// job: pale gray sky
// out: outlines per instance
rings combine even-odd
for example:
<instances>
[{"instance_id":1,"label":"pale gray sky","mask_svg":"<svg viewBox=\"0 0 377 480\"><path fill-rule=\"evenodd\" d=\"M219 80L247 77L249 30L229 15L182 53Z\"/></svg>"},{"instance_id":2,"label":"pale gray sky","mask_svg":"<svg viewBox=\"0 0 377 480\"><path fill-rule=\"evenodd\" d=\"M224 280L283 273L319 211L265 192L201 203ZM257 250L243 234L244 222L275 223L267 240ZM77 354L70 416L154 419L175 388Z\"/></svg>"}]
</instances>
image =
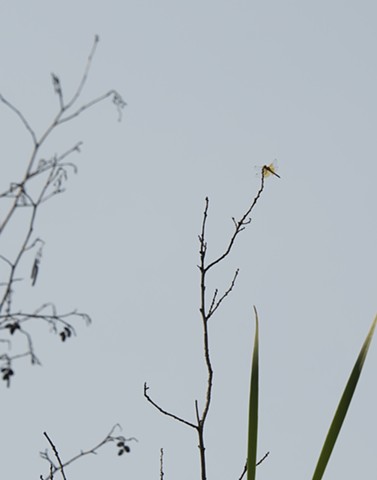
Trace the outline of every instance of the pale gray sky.
<instances>
[{"instance_id":1,"label":"pale gray sky","mask_svg":"<svg viewBox=\"0 0 377 480\"><path fill-rule=\"evenodd\" d=\"M58 104L51 85L50 72L58 74L68 95L80 79L95 33L101 38L83 100L116 88L128 103L121 124L111 102L104 103L63 128L48 144L46 156L62 151L81 139L85 142L77 162L79 174L70 178L66 193L45 205L38 222L38 234L47 242L36 288L21 287L15 298L20 308L32 310L45 301L54 301L61 310L81 309L93 315L93 326L77 325L79 336L65 345L39 328L36 346L44 368L19 364L11 389L2 386L1 475L9 479L37 478L48 469L37 453L47 447L42 431L47 430L65 458L100 441L115 422L122 423L125 435L140 439L126 458L119 458L109 445L98 456L79 462L66 472L69 480L115 478L134 479L159 478L159 447L165 448L165 478L198 479L197 440L191 431L158 414L142 397L144 380L148 382L152 396L166 408L194 420L194 400L203 398L205 382L200 333L197 241L206 194L210 197L209 255L221 252L232 229L231 217L241 215L260 186L254 167L278 159L281 179L268 179L262 200L226 264L211 279L210 287L226 287L236 267L241 269L236 288L211 326L215 389L207 433L208 478L239 479L246 455L246 427L250 358L253 336L252 304L257 306L261 323L261 380L259 457L269 450L271 454L258 471L258 480L278 478L310 479L331 419L359 349L377 309L376 202L377 7L373 1L159 1L155 0L91 2L3 1L0 8L0 92L20 109L39 133L46 127ZM325 478L375 478L377 348L372 345L363 374ZM1 188L16 180L26 163L31 141L15 117L1 105Z\"/></svg>"}]
</instances>

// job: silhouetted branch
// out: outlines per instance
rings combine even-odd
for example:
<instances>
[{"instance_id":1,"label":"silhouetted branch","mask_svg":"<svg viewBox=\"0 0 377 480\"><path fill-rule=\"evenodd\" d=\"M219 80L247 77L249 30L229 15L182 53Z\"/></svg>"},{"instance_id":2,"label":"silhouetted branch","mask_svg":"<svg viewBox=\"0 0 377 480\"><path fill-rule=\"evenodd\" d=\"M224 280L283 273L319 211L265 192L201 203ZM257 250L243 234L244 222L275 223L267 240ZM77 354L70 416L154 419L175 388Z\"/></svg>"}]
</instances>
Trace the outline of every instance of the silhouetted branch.
<instances>
[{"instance_id":1,"label":"silhouetted branch","mask_svg":"<svg viewBox=\"0 0 377 480\"><path fill-rule=\"evenodd\" d=\"M269 456L270 452L269 451L257 462L256 466L258 466Z\"/></svg>"},{"instance_id":2,"label":"silhouetted branch","mask_svg":"<svg viewBox=\"0 0 377 480\"><path fill-rule=\"evenodd\" d=\"M119 116L118 120L121 121L121 116L122 108L127 105L122 99L118 92L114 90L110 90L110 91L103 95L89 102L81 107L75 112L66 117L59 119L59 125L74 118L80 115L84 111L109 97L113 97L113 103L117 106Z\"/></svg>"},{"instance_id":3,"label":"silhouetted branch","mask_svg":"<svg viewBox=\"0 0 377 480\"><path fill-rule=\"evenodd\" d=\"M211 304L211 305L208 311L207 318L208 319L212 316L222 303L224 300L230 293L233 289L235 285L236 280L239 273L239 269L237 269L232 280L230 285L220 298L216 301L218 293L218 289L215 290Z\"/></svg>"},{"instance_id":4,"label":"silhouetted branch","mask_svg":"<svg viewBox=\"0 0 377 480\"><path fill-rule=\"evenodd\" d=\"M59 469L62 475L63 479L63 480L67 480L64 472L64 468L62 463L58 452L55 446L50 438L46 432L43 432L44 435L47 439L50 444L57 459L59 464Z\"/></svg>"},{"instance_id":5,"label":"silhouetted branch","mask_svg":"<svg viewBox=\"0 0 377 480\"><path fill-rule=\"evenodd\" d=\"M118 456L130 452L130 448L128 444L132 441L137 441L137 439L133 437L127 438L121 435L114 436L113 434L116 428L122 428L117 423L111 430L102 441L93 447L87 450L81 450L81 452L63 463L58 456L59 466L55 465L47 450L40 452L40 456L49 463L50 473L45 477L40 474L40 480L52 480L55 473L62 472L67 467L78 460L88 455L97 454L98 450L108 443L112 442L116 442L117 451ZM52 442L48 439L51 446L52 446ZM54 450L55 457L57 455ZM45 432L44 435L48 438Z\"/></svg>"},{"instance_id":6,"label":"silhouetted branch","mask_svg":"<svg viewBox=\"0 0 377 480\"><path fill-rule=\"evenodd\" d=\"M197 429L197 425L195 425L192 423L178 416L167 411L162 408L156 403L150 397L147 392L149 388L145 382L144 385L144 396L147 400L150 403L161 413L174 419L191 427Z\"/></svg>"},{"instance_id":7,"label":"silhouetted branch","mask_svg":"<svg viewBox=\"0 0 377 480\"><path fill-rule=\"evenodd\" d=\"M32 138L33 142L36 147L37 143L37 139L36 135L34 131L19 109L18 109L1 94L0 95L0 101L3 103L17 115L25 127L26 129L30 134Z\"/></svg>"},{"instance_id":8,"label":"silhouetted branch","mask_svg":"<svg viewBox=\"0 0 377 480\"><path fill-rule=\"evenodd\" d=\"M164 474L164 468L163 459L164 451L162 447L160 450L160 480L163 480Z\"/></svg>"},{"instance_id":9,"label":"silhouetted branch","mask_svg":"<svg viewBox=\"0 0 377 480\"><path fill-rule=\"evenodd\" d=\"M96 49L100 39L98 35L95 35L94 42L91 50L89 54L86 66L80 83L75 93L72 98L68 103L66 107L66 109L70 108L76 101L78 99L82 92L85 84L87 80L93 59Z\"/></svg>"},{"instance_id":10,"label":"silhouetted branch","mask_svg":"<svg viewBox=\"0 0 377 480\"><path fill-rule=\"evenodd\" d=\"M45 304L32 313L20 312L10 312L0 315L0 331L7 331L10 336L15 336L22 335L26 338L27 348L24 352L10 355L7 353L0 354L0 366L2 366L3 380L7 382L8 388L10 384L10 379L14 374L13 362L18 359L22 358L29 357L32 365L41 364L35 353L31 333L23 327L28 321L35 320L45 322L50 326L51 332L59 336L61 341L65 341L73 335L77 334L71 322L73 318L81 318L87 325L92 321L87 314L75 311L70 312L63 314L57 314L54 304ZM52 313L44 313L46 309L51 309Z\"/></svg>"},{"instance_id":11,"label":"silhouetted branch","mask_svg":"<svg viewBox=\"0 0 377 480\"><path fill-rule=\"evenodd\" d=\"M13 336L17 332L24 335L28 347L26 351L10 355L0 352L0 359L3 363L2 376L9 386L10 379L14 372L12 362L16 359L29 356L33 364L40 363L34 352L31 333L22 324L30 320L43 320L49 324L54 332L59 334L63 342L75 332L70 322L76 315L89 321L88 315L74 311L67 314L58 314L54 305L52 314L41 312L26 313L14 307L16 282L22 281L19 274L21 261L25 262L29 253L33 254L29 277L31 286L35 286L40 274L44 240L34 234L38 214L41 205L55 196L65 191L70 172L77 173L77 166L66 158L75 153L79 153L82 142L78 142L61 154L54 154L47 158L41 155L41 150L52 133L63 123L72 120L87 110L111 96L120 116L126 104L118 92L112 90L81 105L77 105L87 81L99 39L96 34L83 74L71 99L66 103L64 99L64 89L59 76L54 73L51 74L54 91L59 100L58 110L42 134L38 137L31 125L22 113L20 109L0 94L0 101L15 114L32 137L33 144L23 177L18 181L13 181L0 197L8 207L2 209L0 220L0 235L4 235L9 224L13 223L16 211L21 208L27 211L26 225L20 237L12 241L12 253L2 251L0 260L7 265L7 269L0 269L0 330ZM40 310L45 310L46 304Z\"/></svg>"},{"instance_id":12,"label":"silhouetted branch","mask_svg":"<svg viewBox=\"0 0 377 480\"><path fill-rule=\"evenodd\" d=\"M264 189L265 180L265 176L262 172L261 179L261 184L256 196L253 200L250 206L240 219L238 221L234 218L232 219L235 226L235 230L229 241L228 245L225 250L223 254L222 254L210 263L206 265L205 269L207 271L227 257L231 251L235 241L237 237L245 228L251 221L251 217L250 219L249 216L256 205ZM207 205L206 208L208 212L208 197L206 200ZM264 167L262 167L263 172Z\"/></svg>"},{"instance_id":13,"label":"silhouetted branch","mask_svg":"<svg viewBox=\"0 0 377 480\"><path fill-rule=\"evenodd\" d=\"M201 476L201 480L207 480L206 465L206 450L204 436L206 421L212 400L213 380L213 368L210 353L208 321L220 307L224 301L233 290L239 272L238 268L236 271L230 285L219 298L218 288L214 290L209 308L207 308L207 274L210 270L221 262L229 255L233 248L237 237L251 222L251 214L263 192L265 184L265 179L270 173L277 176L272 168L265 166L261 167L261 183L258 191L243 215L237 220L233 217L234 230L222 254L210 262L207 261L208 244L206 238L206 234L209 206L209 198L205 197L205 204L201 229L199 236L199 254L200 262L198 266L200 273L200 306L199 308L203 330L203 342L204 358L207 371L207 380L203 406L200 411L199 404L195 399L195 404L196 424L187 421L165 410L150 399L146 392L148 387L144 384L144 395L150 403L162 413L178 421L196 429L198 434Z\"/></svg>"},{"instance_id":14,"label":"silhouetted branch","mask_svg":"<svg viewBox=\"0 0 377 480\"><path fill-rule=\"evenodd\" d=\"M269 456L270 452L268 451L256 464L256 466L258 466ZM247 460L246 462L243 471L240 477L239 476L239 480L242 480L245 475L247 471Z\"/></svg>"}]
</instances>

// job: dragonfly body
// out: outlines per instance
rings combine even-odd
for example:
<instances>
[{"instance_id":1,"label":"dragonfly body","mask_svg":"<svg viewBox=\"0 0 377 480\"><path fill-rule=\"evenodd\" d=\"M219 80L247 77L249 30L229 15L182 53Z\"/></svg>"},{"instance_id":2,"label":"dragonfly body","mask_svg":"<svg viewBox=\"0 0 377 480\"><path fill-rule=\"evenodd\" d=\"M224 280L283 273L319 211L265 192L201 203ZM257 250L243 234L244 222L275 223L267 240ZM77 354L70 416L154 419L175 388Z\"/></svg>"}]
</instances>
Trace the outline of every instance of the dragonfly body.
<instances>
[{"instance_id":1,"label":"dragonfly body","mask_svg":"<svg viewBox=\"0 0 377 480\"><path fill-rule=\"evenodd\" d=\"M275 163L272 163L268 165L264 165L262 168L262 174L265 178L271 175L275 175L276 177L281 178L276 172L276 166L273 164Z\"/></svg>"}]
</instances>

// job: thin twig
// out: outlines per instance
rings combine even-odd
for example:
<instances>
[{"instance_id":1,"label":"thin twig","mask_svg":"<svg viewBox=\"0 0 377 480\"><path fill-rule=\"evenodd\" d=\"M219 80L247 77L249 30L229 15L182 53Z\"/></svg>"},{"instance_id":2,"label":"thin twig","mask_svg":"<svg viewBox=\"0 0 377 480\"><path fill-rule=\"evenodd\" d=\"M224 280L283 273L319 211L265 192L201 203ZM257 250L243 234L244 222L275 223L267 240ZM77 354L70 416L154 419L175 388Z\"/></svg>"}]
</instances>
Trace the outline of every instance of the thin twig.
<instances>
[{"instance_id":1,"label":"thin twig","mask_svg":"<svg viewBox=\"0 0 377 480\"><path fill-rule=\"evenodd\" d=\"M59 464L61 475L62 473L63 480L67 480L64 472L64 468L58 452L56 447L46 432L43 432L44 435L47 439L50 444L57 459Z\"/></svg>"},{"instance_id":2,"label":"thin twig","mask_svg":"<svg viewBox=\"0 0 377 480\"><path fill-rule=\"evenodd\" d=\"M250 206L238 222L234 219L235 226L235 230L223 254L222 254L206 266L206 271L210 270L214 266L220 262L226 257L228 256L239 233L244 230L245 226L251 222L251 218L248 218L250 214L256 205L264 189L265 177L262 173L261 178L261 184L256 196L252 202Z\"/></svg>"},{"instance_id":3,"label":"thin twig","mask_svg":"<svg viewBox=\"0 0 377 480\"><path fill-rule=\"evenodd\" d=\"M164 451L162 447L160 450L160 480L163 480L164 474L164 461L163 463L164 457Z\"/></svg>"},{"instance_id":4,"label":"thin twig","mask_svg":"<svg viewBox=\"0 0 377 480\"><path fill-rule=\"evenodd\" d=\"M88 455L96 455L98 450L107 443L112 442L116 442L117 445L120 441L123 445L126 443L133 441L137 441L135 437L126 438L122 436L114 436L113 434L116 428L121 428L119 424L115 424L105 438L101 441L95 446L90 449L86 450L81 450L81 452L62 464L63 469L80 459ZM50 474L46 477L40 476L41 480L52 480L54 474L62 468L54 466L47 452L41 452L40 454L42 458L48 461L50 465Z\"/></svg>"},{"instance_id":5,"label":"thin twig","mask_svg":"<svg viewBox=\"0 0 377 480\"><path fill-rule=\"evenodd\" d=\"M235 285L235 283L239 273L239 269L237 269L232 280L230 285L228 288L215 304L216 299L218 290L216 288L215 293L209 310L207 315L207 319L209 319L216 311L220 306L226 297L230 294L233 289Z\"/></svg>"},{"instance_id":6,"label":"thin twig","mask_svg":"<svg viewBox=\"0 0 377 480\"><path fill-rule=\"evenodd\" d=\"M270 452L268 450L265 455L256 463L256 466L258 466L269 456Z\"/></svg>"},{"instance_id":7,"label":"thin twig","mask_svg":"<svg viewBox=\"0 0 377 480\"><path fill-rule=\"evenodd\" d=\"M99 37L100 36L96 35L95 36L92 48L89 54L85 69L81 80L76 92L75 93L72 98L67 104L65 108L66 110L70 108L76 101L81 94L88 77L91 66L96 49L99 42Z\"/></svg>"},{"instance_id":8,"label":"thin twig","mask_svg":"<svg viewBox=\"0 0 377 480\"><path fill-rule=\"evenodd\" d=\"M113 89L105 94L89 102L78 109L78 110L66 117L59 119L59 125L66 122L71 120L77 117L84 111L88 109L98 103L113 95L116 93Z\"/></svg>"},{"instance_id":9,"label":"thin twig","mask_svg":"<svg viewBox=\"0 0 377 480\"><path fill-rule=\"evenodd\" d=\"M26 129L30 134L32 138L34 144L36 147L37 141L36 135L35 133L26 119L19 109L17 108L11 103L2 95L0 93L0 100L17 115L25 127Z\"/></svg>"},{"instance_id":10,"label":"thin twig","mask_svg":"<svg viewBox=\"0 0 377 480\"><path fill-rule=\"evenodd\" d=\"M268 451L256 464L256 466L258 466L269 456L270 452ZM239 480L242 480L245 475L247 471L247 460L246 462L243 471L240 477L239 476Z\"/></svg>"},{"instance_id":11,"label":"thin twig","mask_svg":"<svg viewBox=\"0 0 377 480\"><path fill-rule=\"evenodd\" d=\"M244 468L240 477L239 476L239 480L242 480L247 471L247 461L244 466Z\"/></svg>"},{"instance_id":12,"label":"thin twig","mask_svg":"<svg viewBox=\"0 0 377 480\"><path fill-rule=\"evenodd\" d=\"M144 385L144 396L147 400L150 403L161 413L174 419L191 427L197 430L197 426L190 422L176 415L165 410L161 407L155 402L150 397L147 392L149 388L145 382Z\"/></svg>"}]
</instances>

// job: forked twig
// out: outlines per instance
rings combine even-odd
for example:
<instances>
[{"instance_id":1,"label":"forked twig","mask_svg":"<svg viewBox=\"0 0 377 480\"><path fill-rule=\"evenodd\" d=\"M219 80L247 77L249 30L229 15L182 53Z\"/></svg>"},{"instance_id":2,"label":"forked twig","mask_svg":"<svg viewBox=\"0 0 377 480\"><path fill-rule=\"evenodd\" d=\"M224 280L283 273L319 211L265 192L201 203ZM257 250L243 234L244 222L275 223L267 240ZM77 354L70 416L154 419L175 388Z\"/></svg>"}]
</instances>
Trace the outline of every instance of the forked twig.
<instances>
[{"instance_id":1,"label":"forked twig","mask_svg":"<svg viewBox=\"0 0 377 480\"><path fill-rule=\"evenodd\" d=\"M239 273L239 269L237 269L232 280L230 285L226 291L223 294L216 303L216 301L218 292L218 289L215 290L213 297L207 316L208 319L213 315L220 306L225 299L231 292L233 289L235 285L235 283Z\"/></svg>"},{"instance_id":2,"label":"forked twig","mask_svg":"<svg viewBox=\"0 0 377 480\"><path fill-rule=\"evenodd\" d=\"M43 432L44 435L47 439L50 444L57 459L59 464L59 469L62 475L63 479L63 480L67 480L64 472L64 468L58 452L56 447L46 432Z\"/></svg>"},{"instance_id":3,"label":"forked twig","mask_svg":"<svg viewBox=\"0 0 377 480\"><path fill-rule=\"evenodd\" d=\"M52 480L55 473L61 471L73 463L82 458L88 455L96 455L99 449L108 443L113 442L115 443L118 450L118 456L125 452L130 452L130 448L127 444L133 441L137 442L138 440L134 437L126 438L121 435L115 436L113 435L116 428L121 428L119 424L115 424L112 428L102 441L93 447L87 450L81 450L81 452L68 460L64 462L59 461L59 466L57 467L49 456L47 451L40 452L41 457L49 463L50 467L50 473L46 477L40 476L40 480Z\"/></svg>"},{"instance_id":4,"label":"forked twig","mask_svg":"<svg viewBox=\"0 0 377 480\"><path fill-rule=\"evenodd\" d=\"M256 466L258 466L269 456L270 452L268 450L265 455L256 463ZM239 476L239 480L242 480L245 475L247 471L247 460L246 462L243 471L240 477Z\"/></svg>"},{"instance_id":5,"label":"forked twig","mask_svg":"<svg viewBox=\"0 0 377 480\"><path fill-rule=\"evenodd\" d=\"M191 427L196 429L198 427L197 426L190 422L178 416L167 411L160 407L157 403L153 401L147 392L149 389L146 382L144 384L144 396L147 400L150 403L161 413L174 419L179 422L183 423Z\"/></svg>"}]
</instances>

